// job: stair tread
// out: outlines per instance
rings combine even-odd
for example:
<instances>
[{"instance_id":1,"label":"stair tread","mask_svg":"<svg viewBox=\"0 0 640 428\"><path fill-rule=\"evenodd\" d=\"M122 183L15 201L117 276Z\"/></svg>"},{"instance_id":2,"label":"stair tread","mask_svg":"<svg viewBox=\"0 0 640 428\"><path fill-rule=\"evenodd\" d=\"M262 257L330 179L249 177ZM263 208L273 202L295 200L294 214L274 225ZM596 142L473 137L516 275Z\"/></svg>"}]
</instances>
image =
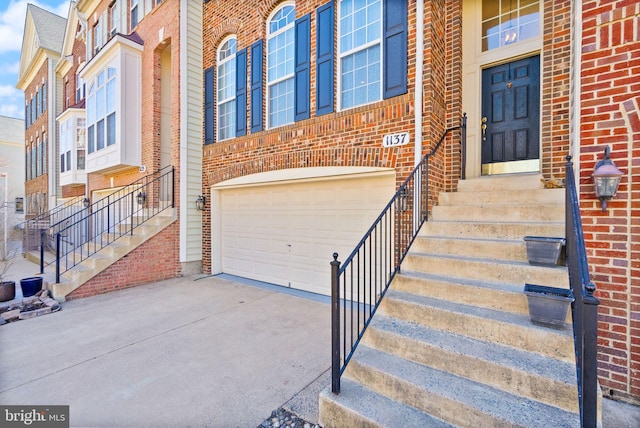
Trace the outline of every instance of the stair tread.
<instances>
[{"instance_id":1,"label":"stair tread","mask_svg":"<svg viewBox=\"0 0 640 428\"><path fill-rule=\"evenodd\" d=\"M502 391L492 387L389 354L361 345L354 356L356 362L362 366L367 366L396 378L415 385L420 389L442 397L449 401L460 403L468 407L475 408L486 414L493 415L510 423L522 426L543 426L566 427L579 426L579 415L542 403Z\"/></svg>"},{"instance_id":2,"label":"stair tread","mask_svg":"<svg viewBox=\"0 0 640 428\"><path fill-rule=\"evenodd\" d=\"M475 287L514 293L518 294L522 294L525 286L521 283L513 283L484 280L462 277L452 277L448 275L442 275L412 270L401 270L397 275L401 277L412 278L429 281L429 280L454 284L471 286Z\"/></svg>"},{"instance_id":3,"label":"stair tread","mask_svg":"<svg viewBox=\"0 0 640 428\"><path fill-rule=\"evenodd\" d=\"M396 426L400 423L404 426L412 427L451 427L453 426L435 417L405 404L393 400L370 389L358 383L343 377L341 381L341 387L340 394L336 395L328 391L323 391L322 395L342 406L348 408L357 413L362 417L379 425L391 427Z\"/></svg>"},{"instance_id":4,"label":"stair tread","mask_svg":"<svg viewBox=\"0 0 640 428\"><path fill-rule=\"evenodd\" d=\"M552 329L536 325L531 322L529 316L521 315L512 313L453 302L400 291L389 288L384 299L393 300L399 300L407 303L430 307L434 307L440 310L457 313L479 318L488 319L499 322L517 325L527 329L541 330L549 334L554 334L567 337L572 339L572 331L566 326L561 329Z\"/></svg>"},{"instance_id":5,"label":"stair tread","mask_svg":"<svg viewBox=\"0 0 640 428\"><path fill-rule=\"evenodd\" d=\"M566 271L566 266L558 265L557 266L537 265L530 264L528 261L508 260L502 260L493 258L481 257L463 256L452 254L434 253L428 252L410 251L407 256L426 257L433 257L453 260L457 260L471 262L482 262L500 265L514 265L526 267L530 267L536 269L550 269L560 271Z\"/></svg>"},{"instance_id":6,"label":"stair tread","mask_svg":"<svg viewBox=\"0 0 640 428\"><path fill-rule=\"evenodd\" d=\"M430 328L416 323L388 317L381 314L373 318L370 328L381 330L413 340L428 343L444 350L458 354L465 355L521 371L528 372L562 382L569 380L575 382L575 365L570 363L542 356L538 354L517 349L503 345L484 341L457 334Z\"/></svg>"}]
</instances>

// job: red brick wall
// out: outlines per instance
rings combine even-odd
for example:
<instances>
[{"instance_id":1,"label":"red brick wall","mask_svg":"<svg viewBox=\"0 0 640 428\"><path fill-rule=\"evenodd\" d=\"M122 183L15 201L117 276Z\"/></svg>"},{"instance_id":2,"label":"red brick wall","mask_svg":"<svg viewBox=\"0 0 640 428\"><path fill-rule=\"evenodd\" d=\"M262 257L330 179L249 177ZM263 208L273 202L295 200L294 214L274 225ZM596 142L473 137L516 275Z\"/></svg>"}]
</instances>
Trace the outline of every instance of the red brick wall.
<instances>
[{"instance_id":1,"label":"red brick wall","mask_svg":"<svg viewBox=\"0 0 640 428\"><path fill-rule=\"evenodd\" d=\"M151 282L163 280L180 276L181 268L179 261L179 242L178 238L179 228L178 223L174 222L158 234L119 260L111 266L66 296L67 300L77 299L133 287Z\"/></svg>"},{"instance_id":2,"label":"red brick wall","mask_svg":"<svg viewBox=\"0 0 640 428\"><path fill-rule=\"evenodd\" d=\"M408 94L343 111L315 117L315 77L316 9L328 0L296 1L296 17L311 13L311 37L310 98L311 114L309 119L284 126L203 146L203 193L208 194L211 186L221 181L245 175L288 168L323 166L368 166L396 168L398 184L405 179L414 166L414 144L392 148L382 148L382 137L389 133L408 132L414 142L414 99L416 64L416 0L408 0ZM423 109L425 120L423 131L423 145L425 154L436 143L447 126L456 126L460 120L460 82L443 85L448 76L459 74L461 58L451 59L453 51L459 52L459 29L444 36L449 22L460 22L460 1L438 0L425 4L425 64L423 80ZM213 0L204 4L203 37L203 69L215 66L216 51L221 41L230 34L236 35L238 51L246 48L259 39L265 37L265 24L269 14L281 2L252 0L237 3L220 0ZM456 170L449 151L443 150L434 167L437 188L443 187L446 166L451 174ZM210 210L203 212L203 267L206 272L210 269ZM247 104L249 109L251 101L249 92ZM334 20L337 28L337 7ZM454 145L451 138L446 145Z\"/></svg>"},{"instance_id":3,"label":"red brick wall","mask_svg":"<svg viewBox=\"0 0 640 428\"><path fill-rule=\"evenodd\" d=\"M47 162L42 164L47 168L47 173L31 179L25 182L25 194L28 200L36 193L43 193L47 194L47 198L42 199L46 210L48 202L48 165L49 146L51 142L51 135L48 128L49 109L45 106L46 110L25 130L25 168L26 166L26 151L28 146L32 144L32 156L36 156L37 138L42 141L43 130L46 135L47 149L44 155ZM51 92L50 85L55 83L48 81L48 70L49 60L45 60L25 90L25 103L30 102L33 97L35 99L38 88L42 88L43 82L46 82L47 88L47 103L48 105ZM25 211L27 218L33 217L29 211ZM26 205L24 209L29 209Z\"/></svg>"},{"instance_id":4,"label":"red brick wall","mask_svg":"<svg viewBox=\"0 0 640 428\"><path fill-rule=\"evenodd\" d=\"M581 81L580 168L580 196L584 231L592 279L598 288L597 294L601 302L599 310L599 378L604 394L640 404L640 115L640 83L637 77L640 73L640 4L636 1L599 0L583 2L582 77ZM595 199L591 176L596 162L601 158L606 145L611 148L611 158L624 174L616 197L609 203L607 212L602 212L600 202Z\"/></svg>"}]
</instances>

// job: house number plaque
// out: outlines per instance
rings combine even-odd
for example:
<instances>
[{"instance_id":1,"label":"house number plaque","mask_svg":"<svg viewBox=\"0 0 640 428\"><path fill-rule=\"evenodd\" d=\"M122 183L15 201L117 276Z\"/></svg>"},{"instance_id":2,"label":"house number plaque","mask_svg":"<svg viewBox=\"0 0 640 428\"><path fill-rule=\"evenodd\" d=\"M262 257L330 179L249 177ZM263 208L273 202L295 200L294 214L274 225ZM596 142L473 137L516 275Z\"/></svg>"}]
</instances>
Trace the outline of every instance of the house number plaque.
<instances>
[{"instance_id":1,"label":"house number plaque","mask_svg":"<svg viewBox=\"0 0 640 428\"><path fill-rule=\"evenodd\" d=\"M410 139L408 131L403 133L385 135L383 138L383 147L391 147L400 146L408 144Z\"/></svg>"}]
</instances>

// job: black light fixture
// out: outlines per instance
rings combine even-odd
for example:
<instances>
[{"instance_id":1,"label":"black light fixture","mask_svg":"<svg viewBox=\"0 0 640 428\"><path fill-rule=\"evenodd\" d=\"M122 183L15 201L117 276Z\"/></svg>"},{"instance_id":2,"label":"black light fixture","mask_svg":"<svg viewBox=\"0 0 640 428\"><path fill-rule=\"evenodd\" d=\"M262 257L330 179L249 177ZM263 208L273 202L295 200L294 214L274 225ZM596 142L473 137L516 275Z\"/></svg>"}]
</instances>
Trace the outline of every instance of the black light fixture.
<instances>
[{"instance_id":1,"label":"black light fixture","mask_svg":"<svg viewBox=\"0 0 640 428\"><path fill-rule=\"evenodd\" d=\"M399 191L398 196L399 203L398 210L401 212L405 212L407 211L408 203L408 198L409 194L408 190L406 186L402 186Z\"/></svg>"},{"instance_id":2,"label":"black light fixture","mask_svg":"<svg viewBox=\"0 0 640 428\"><path fill-rule=\"evenodd\" d=\"M88 208L90 204L90 201L88 197L85 197L83 200L83 204L85 208Z\"/></svg>"},{"instance_id":3,"label":"black light fixture","mask_svg":"<svg viewBox=\"0 0 640 428\"><path fill-rule=\"evenodd\" d=\"M146 201L146 195L144 191L140 191L137 195L136 199L139 206L140 205L144 205Z\"/></svg>"},{"instance_id":4,"label":"black light fixture","mask_svg":"<svg viewBox=\"0 0 640 428\"><path fill-rule=\"evenodd\" d=\"M203 195L199 195L196 200L195 202L197 210L202 211L204 210L206 203L206 197Z\"/></svg>"},{"instance_id":5,"label":"black light fixture","mask_svg":"<svg viewBox=\"0 0 640 428\"><path fill-rule=\"evenodd\" d=\"M597 163L592 176L596 195L602 204L602 212L606 211L607 203L610 199L616 195L621 178L623 174L610 159L610 147L606 146L604 153L604 158Z\"/></svg>"}]
</instances>

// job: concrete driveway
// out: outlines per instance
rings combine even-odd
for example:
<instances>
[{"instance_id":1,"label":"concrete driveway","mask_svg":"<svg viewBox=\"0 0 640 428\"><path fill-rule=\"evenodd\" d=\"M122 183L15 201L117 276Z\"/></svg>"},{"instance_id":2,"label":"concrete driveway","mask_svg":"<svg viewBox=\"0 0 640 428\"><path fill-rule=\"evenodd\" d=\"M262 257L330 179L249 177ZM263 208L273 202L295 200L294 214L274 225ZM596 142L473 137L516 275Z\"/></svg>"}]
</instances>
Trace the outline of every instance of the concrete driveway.
<instances>
[{"instance_id":1,"label":"concrete driveway","mask_svg":"<svg viewBox=\"0 0 640 428\"><path fill-rule=\"evenodd\" d=\"M201 276L174 279L99 296L64 303L62 311L37 318L11 323L0 327L0 403L30 405L69 405L71 426L169 426L256 427L275 410L327 371L330 365L330 304L244 284L228 279Z\"/></svg>"}]
</instances>

